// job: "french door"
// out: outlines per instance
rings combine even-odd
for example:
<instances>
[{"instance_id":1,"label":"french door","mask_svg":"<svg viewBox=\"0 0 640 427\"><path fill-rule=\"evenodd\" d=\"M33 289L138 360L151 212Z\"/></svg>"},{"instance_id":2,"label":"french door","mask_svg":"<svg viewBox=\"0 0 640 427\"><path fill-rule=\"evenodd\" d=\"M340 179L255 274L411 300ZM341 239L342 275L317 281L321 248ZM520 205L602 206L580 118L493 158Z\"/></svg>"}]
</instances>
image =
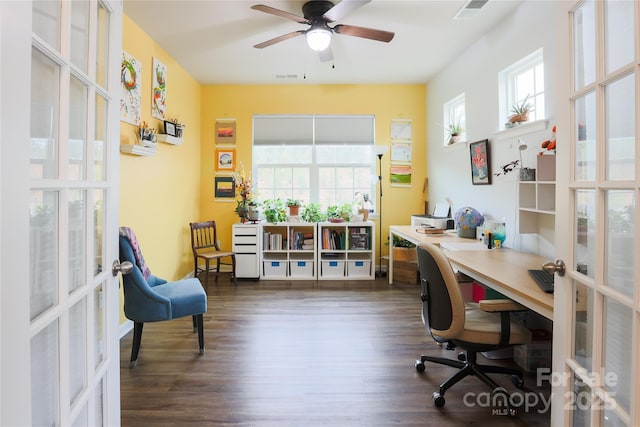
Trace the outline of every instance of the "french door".
<instances>
[{"instance_id":1,"label":"french door","mask_svg":"<svg viewBox=\"0 0 640 427\"><path fill-rule=\"evenodd\" d=\"M1 74L3 148L2 153L3 242L2 265L10 267L2 282L2 403L0 410L0 425L67 426L119 425L119 321L118 280L112 275L112 262L117 259L119 108L119 60L121 48L121 2L105 0L77 1L48 1L2 2L0 13L3 69L10 64L10 72ZM11 251L4 236L12 233L16 236ZM5 144L12 144L15 150L6 150Z\"/></svg>"},{"instance_id":2,"label":"french door","mask_svg":"<svg viewBox=\"0 0 640 427\"><path fill-rule=\"evenodd\" d=\"M569 125L559 133L559 164L566 166L558 170L558 200L564 201L558 211L556 236L567 236L556 240L558 257L566 261L565 277L556 276L554 316L554 368L551 377L553 389L552 425L591 426L640 426L639 358L640 350L640 242L637 203L640 189L638 145L638 116L640 112L639 2L627 0L605 1L585 0L564 11L565 22L560 24L570 37L564 63L560 60L559 72L564 74L567 82L561 86L560 122Z\"/></svg>"}]
</instances>

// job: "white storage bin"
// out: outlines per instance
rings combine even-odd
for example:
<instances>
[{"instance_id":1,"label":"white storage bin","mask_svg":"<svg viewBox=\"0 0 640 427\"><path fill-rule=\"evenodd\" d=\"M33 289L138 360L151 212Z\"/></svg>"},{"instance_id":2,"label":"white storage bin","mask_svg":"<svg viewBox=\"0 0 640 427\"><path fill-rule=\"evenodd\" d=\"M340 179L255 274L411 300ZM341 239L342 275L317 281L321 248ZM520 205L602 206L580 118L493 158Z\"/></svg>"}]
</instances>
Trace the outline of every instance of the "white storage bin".
<instances>
[{"instance_id":1,"label":"white storage bin","mask_svg":"<svg viewBox=\"0 0 640 427\"><path fill-rule=\"evenodd\" d=\"M291 260L290 263L290 276L295 277L313 277L313 261L307 260Z\"/></svg>"},{"instance_id":2,"label":"white storage bin","mask_svg":"<svg viewBox=\"0 0 640 427\"><path fill-rule=\"evenodd\" d=\"M370 276L371 271L371 261L367 260L351 260L347 262L347 276L352 277L366 277Z\"/></svg>"},{"instance_id":3,"label":"white storage bin","mask_svg":"<svg viewBox=\"0 0 640 427\"><path fill-rule=\"evenodd\" d=\"M263 267L264 277L285 277L287 269L287 261L263 261Z\"/></svg>"},{"instance_id":4,"label":"white storage bin","mask_svg":"<svg viewBox=\"0 0 640 427\"><path fill-rule=\"evenodd\" d=\"M322 262L322 266L321 275L327 277L343 277L345 272L345 260L327 260Z\"/></svg>"}]
</instances>

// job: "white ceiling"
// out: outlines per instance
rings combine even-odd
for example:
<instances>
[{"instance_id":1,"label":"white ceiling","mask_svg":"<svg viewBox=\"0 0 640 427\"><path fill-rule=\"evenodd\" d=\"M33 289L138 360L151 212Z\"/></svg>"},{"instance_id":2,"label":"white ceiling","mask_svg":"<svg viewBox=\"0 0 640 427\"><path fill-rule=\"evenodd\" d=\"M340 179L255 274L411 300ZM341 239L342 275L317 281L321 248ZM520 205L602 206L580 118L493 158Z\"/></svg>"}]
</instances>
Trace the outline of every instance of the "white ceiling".
<instances>
[{"instance_id":1,"label":"white ceiling","mask_svg":"<svg viewBox=\"0 0 640 427\"><path fill-rule=\"evenodd\" d=\"M334 61L321 63L317 53L309 49L303 36L296 37L263 49L254 49L253 45L281 35L309 27L290 20L250 9L252 5L261 3L301 16L304 1L290 0L283 1L205 0L124 0L124 12L196 79L200 84L271 84L294 83L329 84L397 84L426 83L445 66L499 21L506 19L523 0L490 0L472 19L454 20L454 16L468 0L414 1L388 0L374 0L333 24L348 24L396 32L394 39L389 44L356 37L334 34L332 44Z\"/></svg>"}]
</instances>

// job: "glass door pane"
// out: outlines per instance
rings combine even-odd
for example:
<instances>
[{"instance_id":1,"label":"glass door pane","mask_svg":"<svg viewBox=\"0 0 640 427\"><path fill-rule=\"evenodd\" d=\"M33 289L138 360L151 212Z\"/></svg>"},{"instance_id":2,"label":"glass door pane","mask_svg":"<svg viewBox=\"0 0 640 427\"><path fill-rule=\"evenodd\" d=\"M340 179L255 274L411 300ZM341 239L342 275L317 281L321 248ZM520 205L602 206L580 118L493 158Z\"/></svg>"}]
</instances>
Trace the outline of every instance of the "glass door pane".
<instances>
[{"instance_id":1,"label":"glass door pane","mask_svg":"<svg viewBox=\"0 0 640 427\"><path fill-rule=\"evenodd\" d=\"M636 155L635 124L637 116L635 105L635 75L631 74L606 86L606 122L607 180L635 180L635 161Z\"/></svg>"},{"instance_id":2,"label":"glass door pane","mask_svg":"<svg viewBox=\"0 0 640 427\"><path fill-rule=\"evenodd\" d=\"M605 20L606 60L606 72L609 73L633 61L634 57L634 19L635 21L634 1L627 1L610 1L605 4Z\"/></svg>"},{"instance_id":3,"label":"glass door pane","mask_svg":"<svg viewBox=\"0 0 640 427\"><path fill-rule=\"evenodd\" d=\"M574 58L574 88L578 90L594 82L596 75L596 53L595 48L596 44L595 17L595 2L592 0L586 0L574 14L574 44L573 48Z\"/></svg>"}]
</instances>

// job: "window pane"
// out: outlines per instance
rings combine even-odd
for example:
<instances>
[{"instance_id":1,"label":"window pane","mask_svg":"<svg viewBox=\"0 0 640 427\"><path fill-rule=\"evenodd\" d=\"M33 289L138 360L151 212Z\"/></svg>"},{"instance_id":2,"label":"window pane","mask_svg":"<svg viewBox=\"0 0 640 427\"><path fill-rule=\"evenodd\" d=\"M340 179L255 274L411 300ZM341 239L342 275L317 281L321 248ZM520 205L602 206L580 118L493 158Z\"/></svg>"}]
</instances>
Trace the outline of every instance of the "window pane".
<instances>
[{"instance_id":1,"label":"window pane","mask_svg":"<svg viewBox=\"0 0 640 427\"><path fill-rule=\"evenodd\" d=\"M605 372L613 375L615 380L604 381L605 390L613 395L617 403L629 414L630 408L630 396L633 360L632 355L632 333L633 315L632 310L610 298L605 297L604 340L603 350L604 354L604 364Z\"/></svg>"},{"instance_id":2,"label":"window pane","mask_svg":"<svg viewBox=\"0 0 640 427\"><path fill-rule=\"evenodd\" d=\"M371 149L372 146L359 146L317 146L316 148L317 164L371 164L373 155Z\"/></svg>"},{"instance_id":3,"label":"window pane","mask_svg":"<svg viewBox=\"0 0 640 427\"><path fill-rule=\"evenodd\" d=\"M81 1L75 0L71 2L71 36L70 40L71 52L71 62L80 69L86 73L87 72L88 58L89 21L89 15L90 3L86 1Z\"/></svg>"},{"instance_id":4,"label":"window pane","mask_svg":"<svg viewBox=\"0 0 640 427\"><path fill-rule=\"evenodd\" d=\"M33 14L32 18L33 26L32 26L34 33L53 47L59 49L59 45L58 30L60 23L60 7L61 3L58 1L45 0L39 1L33 1Z\"/></svg>"},{"instance_id":5,"label":"window pane","mask_svg":"<svg viewBox=\"0 0 640 427\"><path fill-rule=\"evenodd\" d=\"M577 140L575 143L575 179L579 181L592 181L596 179L596 104L595 93L591 92L582 97L578 98L575 103L575 116L574 120L577 125L577 129L575 133Z\"/></svg>"},{"instance_id":6,"label":"window pane","mask_svg":"<svg viewBox=\"0 0 640 427\"><path fill-rule=\"evenodd\" d=\"M605 253L606 261L606 284L632 298L634 293L635 249L635 237L636 233L635 214L635 200L633 191L626 191L608 190L607 195L607 249Z\"/></svg>"},{"instance_id":7,"label":"window pane","mask_svg":"<svg viewBox=\"0 0 640 427\"><path fill-rule=\"evenodd\" d=\"M319 116L315 118L315 144L334 144L338 143L347 144L373 144L374 140L374 128L373 117L369 116L350 116Z\"/></svg>"},{"instance_id":8,"label":"window pane","mask_svg":"<svg viewBox=\"0 0 640 427\"><path fill-rule=\"evenodd\" d=\"M81 392L85 389L87 382L87 363L86 359L87 349L87 317L86 299L82 299L72 307L69 312L69 370L70 404L73 404Z\"/></svg>"},{"instance_id":9,"label":"window pane","mask_svg":"<svg viewBox=\"0 0 640 427\"><path fill-rule=\"evenodd\" d=\"M95 130L95 138L93 146L93 152L94 178L99 181L106 179L105 172L105 167L104 162L106 158L106 147L105 143L107 136L107 100L100 95L96 95Z\"/></svg>"},{"instance_id":10,"label":"window pane","mask_svg":"<svg viewBox=\"0 0 640 427\"><path fill-rule=\"evenodd\" d=\"M70 83L69 136L67 152L68 150L68 178L72 180L79 180L85 178L85 153L86 137L88 94L88 88L78 79L71 76Z\"/></svg>"},{"instance_id":11,"label":"window pane","mask_svg":"<svg viewBox=\"0 0 640 427\"><path fill-rule=\"evenodd\" d=\"M94 190L93 212L94 224L94 254L95 258L94 271L94 275L97 275L102 272L104 267L103 250L105 247L105 242L103 238L103 234L105 219L105 194L104 190Z\"/></svg>"},{"instance_id":12,"label":"window pane","mask_svg":"<svg viewBox=\"0 0 640 427\"><path fill-rule=\"evenodd\" d=\"M95 329L94 342L94 351L95 369L104 361L105 354L106 333L105 328L105 318L106 314L104 304L104 284L102 283L97 286L94 292L94 325ZM101 393L101 390L97 391Z\"/></svg>"},{"instance_id":13,"label":"window pane","mask_svg":"<svg viewBox=\"0 0 640 427\"><path fill-rule=\"evenodd\" d=\"M30 319L34 319L48 309L58 303L58 236L59 231L58 224L58 193L54 191L31 191L30 212Z\"/></svg>"},{"instance_id":14,"label":"window pane","mask_svg":"<svg viewBox=\"0 0 640 427\"><path fill-rule=\"evenodd\" d=\"M58 174L57 156L58 146L58 139L59 91L59 77L60 73L59 66L38 51L34 49L32 55L31 102L31 127L30 131L31 141L31 177L35 179L56 178Z\"/></svg>"},{"instance_id":15,"label":"window pane","mask_svg":"<svg viewBox=\"0 0 640 427\"><path fill-rule=\"evenodd\" d=\"M613 71L633 61L634 55L634 3L638 3L631 1L609 1L604 3L605 9L605 13L606 67L607 72Z\"/></svg>"},{"instance_id":16,"label":"window pane","mask_svg":"<svg viewBox=\"0 0 640 427\"><path fill-rule=\"evenodd\" d=\"M85 267L86 255L86 235L87 231L86 220L86 190L71 190L69 194L68 219L69 226L68 247L69 251L68 255L69 271L69 294L83 285L87 279Z\"/></svg>"},{"instance_id":17,"label":"window pane","mask_svg":"<svg viewBox=\"0 0 640 427\"><path fill-rule=\"evenodd\" d=\"M309 116L301 116L297 117L287 116L267 116L265 117L254 117L254 145L285 145L287 146L299 144L311 145L313 142L313 118Z\"/></svg>"},{"instance_id":18,"label":"window pane","mask_svg":"<svg viewBox=\"0 0 640 427\"><path fill-rule=\"evenodd\" d=\"M289 146L285 147L281 146L254 146L254 163L265 164L307 164L312 162L312 146Z\"/></svg>"},{"instance_id":19,"label":"window pane","mask_svg":"<svg viewBox=\"0 0 640 427\"><path fill-rule=\"evenodd\" d=\"M96 82L104 88L109 89L107 84L109 75L108 68L108 36L109 14L103 5L98 1L97 37L96 42L97 47L96 52Z\"/></svg>"},{"instance_id":20,"label":"window pane","mask_svg":"<svg viewBox=\"0 0 640 427\"><path fill-rule=\"evenodd\" d=\"M59 426L59 400L58 387L59 381L58 372L58 321L54 320L44 329L31 339L31 366L32 422L32 426Z\"/></svg>"},{"instance_id":21,"label":"window pane","mask_svg":"<svg viewBox=\"0 0 640 427\"><path fill-rule=\"evenodd\" d=\"M593 328L593 290L578 282L574 282L575 305L574 312L574 341L573 345L574 357L577 362L588 371L592 371L593 355Z\"/></svg>"},{"instance_id":22,"label":"window pane","mask_svg":"<svg viewBox=\"0 0 640 427\"><path fill-rule=\"evenodd\" d=\"M574 69L575 69L574 84L576 90L595 82L596 65L595 67L596 60L595 56L596 48L595 36L597 33L595 26L595 9L593 0L586 0L574 14L574 53L576 51Z\"/></svg>"},{"instance_id":23,"label":"window pane","mask_svg":"<svg viewBox=\"0 0 640 427\"><path fill-rule=\"evenodd\" d=\"M594 190L576 190L575 211L574 216L576 219L576 229L575 234L576 238L575 255L574 265L578 271L593 278L596 260L595 256L596 244L596 203Z\"/></svg>"},{"instance_id":24,"label":"window pane","mask_svg":"<svg viewBox=\"0 0 640 427\"><path fill-rule=\"evenodd\" d=\"M637 120L635 105L635 76L631 74L611 84L606 87L606 133L607 161L607 180L635 180L635 124Z\"/></svg>"}]
</instances>

